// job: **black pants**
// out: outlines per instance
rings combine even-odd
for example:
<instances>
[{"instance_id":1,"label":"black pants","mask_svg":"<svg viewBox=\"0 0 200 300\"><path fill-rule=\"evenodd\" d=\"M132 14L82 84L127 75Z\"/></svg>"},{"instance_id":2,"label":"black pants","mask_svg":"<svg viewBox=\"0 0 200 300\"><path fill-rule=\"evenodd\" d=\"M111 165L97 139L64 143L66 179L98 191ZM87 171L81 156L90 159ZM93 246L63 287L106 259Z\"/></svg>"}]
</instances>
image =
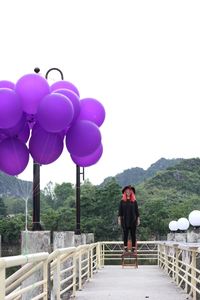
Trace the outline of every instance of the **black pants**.
<instances>
[{"instance_id":1,"label":"black pants","mask_svg":"<svg viewBox=\"0 0 200 300\"><path fill-rule=\"evenodd\" d=\"M130 232L132 243L132 247L135 247L136 241L136 224L132 225L131 227L127 227L123 225L122 227L123 231L124 246L127 247L128 240L129 230Z\"/></svg>"}]
</instances>

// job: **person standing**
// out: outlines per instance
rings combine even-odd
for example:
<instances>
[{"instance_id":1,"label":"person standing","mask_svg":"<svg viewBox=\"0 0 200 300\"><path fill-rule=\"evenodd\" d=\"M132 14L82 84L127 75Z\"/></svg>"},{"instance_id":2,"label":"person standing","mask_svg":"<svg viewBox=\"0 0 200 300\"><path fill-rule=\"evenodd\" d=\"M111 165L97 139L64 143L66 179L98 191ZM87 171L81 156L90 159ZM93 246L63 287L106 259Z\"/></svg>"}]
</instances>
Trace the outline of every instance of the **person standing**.
<instances>
[{"instance_id":1,"label":"person standing","mask_svg":"<svg viewBox=\"0 0 200 300\"><path fill-rule=\"evenodd\" d=\"M122 190L122 199L120 202L119 207L118 220L118 224L122 226L123 231L124 251L127 252L128 250L127 243L128 245L128 238L129 232L130 232L132 243L132 251L133 253L135 248L136 242L136 227L139 226L140 222L139 213L138 207L135 195L135 188L132 186L125 186Z\"/></svg>"}]
</instances>

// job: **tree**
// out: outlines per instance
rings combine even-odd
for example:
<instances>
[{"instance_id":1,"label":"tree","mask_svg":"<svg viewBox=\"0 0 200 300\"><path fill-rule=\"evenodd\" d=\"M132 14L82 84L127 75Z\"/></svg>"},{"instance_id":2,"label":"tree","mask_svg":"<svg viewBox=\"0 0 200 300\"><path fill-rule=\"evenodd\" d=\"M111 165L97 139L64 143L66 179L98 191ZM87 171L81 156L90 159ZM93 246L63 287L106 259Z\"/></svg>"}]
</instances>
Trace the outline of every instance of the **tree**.
<instances>
[{"instance_id":1,"label":"tree","mask_svg":"<svg viewBox=\"0 0 200 300\"><path fill-rule=\"evenodd\" d=\"M0 199L0 217L5 217L7 214L7 212L5 204L3 199L1 197Z\"/></svg>"},{"instance_id":2,"label":"tree","mask_svg":"<svg viewBox=\"0 0 200 300\"><path fill-rule=\"evenodd\" d=\"M54 189L55 199L55 207L56 209L63 206L65 201L70 197L75 195L75 191L72 184L70 183L63 183L61 184L56 184Z\"/></svg>"}]
</instances>

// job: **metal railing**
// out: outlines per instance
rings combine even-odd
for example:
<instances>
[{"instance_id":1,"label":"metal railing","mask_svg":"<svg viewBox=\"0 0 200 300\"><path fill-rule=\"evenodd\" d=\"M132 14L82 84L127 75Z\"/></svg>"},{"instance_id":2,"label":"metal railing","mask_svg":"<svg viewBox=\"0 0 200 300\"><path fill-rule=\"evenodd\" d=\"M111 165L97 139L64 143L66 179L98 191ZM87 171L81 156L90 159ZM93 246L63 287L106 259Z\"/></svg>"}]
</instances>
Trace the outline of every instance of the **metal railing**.
<instances>
[{"instance_id":1,"label":"metal railing","mask_svg":"<svg viewBox=\"0 0 200 300\"><path fill-rule=\"evenodd\" d=\"M123 243L120 241L103 241L105 242L100 242L100 246L101 256L100 254L101 260L101 265L118 263L121 261L121 257L123 250ZM139 264L144 264L146 260L146 264L157 264L158 262L158 242L154 241L138 241L137 244L137 257Z\"/></svg>"},{"instance_id":2,"label":"metal railing","mask_svg":"<svg viewBox=\"0 0 200 300\"><path fill-rule=\"evenodd\" d=\"M54 299L58 300L67 297L66 294L74 296L77 289L81 290L85 281L89 280L97 270L101 267L100 250L100 243L92 243L94 244L83 245L76 247L65 248L56 250L50 254L46 253L31 254L0 258L0 300L16 300L27 299L26 293L29 292L29 300L37 300L41 299L45 300L50 299ZM20 266L20 269L6 279L6 270L15 266Z\"/></svg>"},{"instance_id":3,"label":"metal railing","mask_svg":"<svg viewBox=\"0 0 200 300\"><path fill-rule=\"evenodd\" d=\"M28 299L30 300L65 299L71 296L75 296L77 290L81 290L85 282L91 279L96 271L108 263L112 264L120 261L123 249L123 243L115 241L106 241L83 245L76 247L70 247L56 250L50 254L46 253L31 254L0 258L0 300L21 300ZM200 298L200 249L197 244L184 244L168 242L141 241L137 243L137 255L139 264L158 264L175 282L179 286L195 300ZM21 268L6 279L6 271L10 268L16 266ZM28 292L29 298L26 297Z\"/></svg>"},{"instance_id":4,"label":"metal railing","mask_svg":"<svg viewBox=\"0 0 200 300\"><path fill-rule=\"evenodd\" d=\"M196 244L187 244L171 242L159 242L158 254L159 260L159 265L174 281L178 286L185 290L188 295L192 297L193 300L200 299L200 245Z\"/></svg>"}]
</instances>

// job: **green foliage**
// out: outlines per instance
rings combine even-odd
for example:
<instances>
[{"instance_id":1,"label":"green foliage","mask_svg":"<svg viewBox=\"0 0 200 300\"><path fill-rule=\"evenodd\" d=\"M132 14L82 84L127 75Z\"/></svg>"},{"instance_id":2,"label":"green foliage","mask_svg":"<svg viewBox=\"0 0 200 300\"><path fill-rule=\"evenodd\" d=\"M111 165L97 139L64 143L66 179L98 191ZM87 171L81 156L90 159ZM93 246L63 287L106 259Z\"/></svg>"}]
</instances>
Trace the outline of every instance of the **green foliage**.
<instances>
[{"instance_id":1,"label":"green foliage","mask_svg":"<svg viewBox=\"0 0 200 300\"><path fill-rule=\"evenodd\" d=\"M0 235L2 235L2 241L5 243L17 243L19 240L21 231L23 231L25 226L25 219L24 215L20 214L13 217L8 217L0 219Z\"/></svg>"},{"instance_id":2,"label":"green foliage","mask_svg":"<svg viewBox=\"0 0 200 300\"><path fill-rule=\"evenodd\" d=\"M7 214L7 212L5 204L3 199L1 197L0 200L0 218L3 217L5 217Z\"/></svg>"},{"instance_id":3,"label":"green foliage","mask_svg":"<svg viewBox=\"0 0 200 300\"><path fill-rule=\"evenodd\" d=\"M155 176L147 178L139 184L135 185L136 189L136 197L138 202L141 220L141 224L138 228L138 240L160 239L168 233L168 223L172 220L176 220L181 217L187 217L192 210L199 209L200 187L200 159L179 160L177 165L173 165L174 161L167 170L166 168L166 160L162 159L150 167L149 174L154 174L158 168L164 169L156 173ZM117 240L121 239L121 228L117 224L118 208L121 197L121 188L114 177L105 181L103 185L97 186L92 185L89 181L85 181L81 186L81 232L94 232L96 240ZM45 229L54 231L75 230L76 212L75 189L71 183L56 184L55 186L50 182L41 193L41 220ZM8 216L15 213L15 217L1 217L0 222L0 233L3 237L3 240L8 242L15 241L19 238L21 230L24 230L24 216L17 213L24 212L24 202L20 199L0 199L0 215L6 214L5 207L6 206ZM32 204L30 200L29 205L29 213Z\"/></svg>"}]
</instances>

